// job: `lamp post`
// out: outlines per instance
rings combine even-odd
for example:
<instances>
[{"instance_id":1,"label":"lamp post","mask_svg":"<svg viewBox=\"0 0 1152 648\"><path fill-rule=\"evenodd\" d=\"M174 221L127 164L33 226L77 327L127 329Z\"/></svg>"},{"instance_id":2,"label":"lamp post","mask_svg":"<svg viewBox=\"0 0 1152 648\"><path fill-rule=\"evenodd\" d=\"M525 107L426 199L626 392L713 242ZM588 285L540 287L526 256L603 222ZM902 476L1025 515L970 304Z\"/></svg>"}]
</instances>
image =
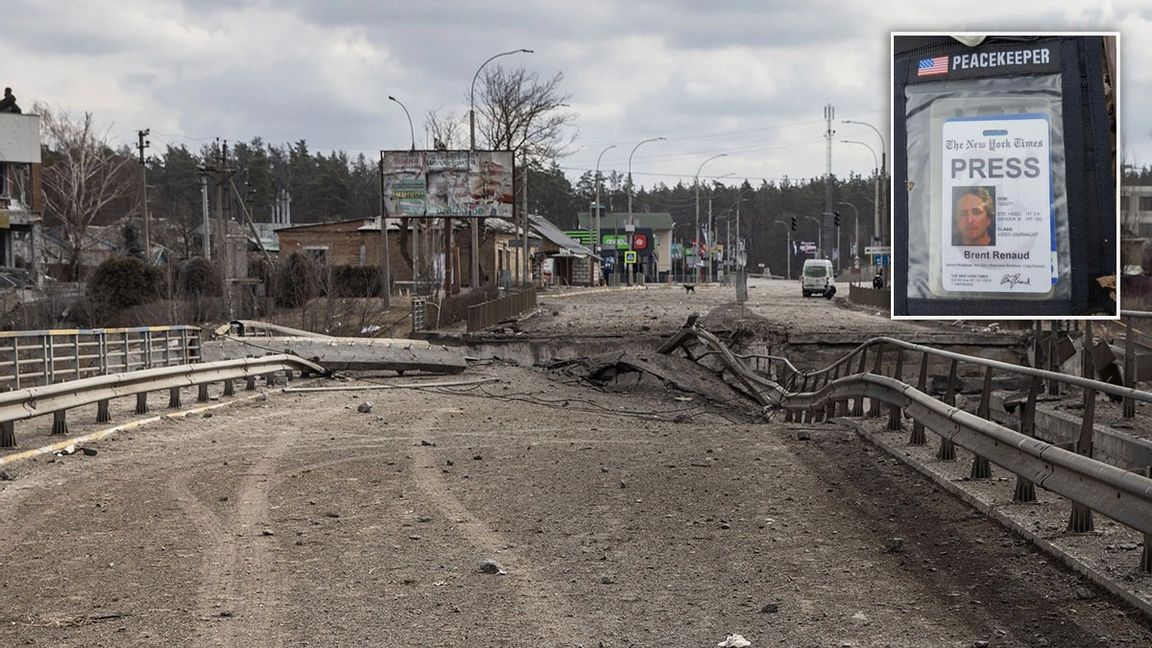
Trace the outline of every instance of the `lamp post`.
<instances>
[{"instance_id":1,"label":"lamp post","mask_svg":"<svg viewBox=\"0 0 1152 648\"><path fill-rule=\"evenodd\" d=\"M803 218L813 221L816 225L818 237L817 246L817 258L823 258L822 247L822 238L823 222L815 217L809 216L804 216Z\"/></svg>"},{"instance_id":2,"label":"lamp post","mask_svg":"<svg viewBox=\"0 0 1152 648\"><path fill-rule=\"evenodd\" d=\"M398 104L404 111L407 117L410 126L411 146L410 150L415 153L415 144L413 124L408 110L405 105L393 96L389 95L388 99Z\"/></svg>"},{"instance_id":3,"label":"lamp post","mask_svg":"<svg viewBox=\"0 0 1152 648\"><path fill-rule=\"evenodd\" d=\"M474 75L470 88L470 104L469 111L470 133L470 143L469 148L470 154L475 151L475 133L474 98L475 84L481 72L487 64L498 58L519 53L533 53L533 50L525 49L518 49L510 51L499 53L490 57L481 64ZM479 239L479 218L471 217L471 287L475 289L480 288ZM527 212L524 216L525 268L527 267L527 251L528 223ZM445 239L451 236L450 220L446 218ZM447 269L449 262L446 254L445 263ZM527 168L525 164L524 174L526 179L527 173Z\"/></svg>"},{"instance_id":4,"label":"lamp post","mask_svg":"<svg viewBox=\"0 0 1152 648\"><path fill-rule=\"evenodd\" d=\"M594 216L595 226L595 242L594 249L597 254L601 256L601 262L603 259L602 254L601 213L602 209L600 203L600 192L601 182L599 169L602 156L608 151L618 146L614 144L607 147L601 151L597 159L594 178L595 184L595 212Z\"/></svg>"},{"instance_id":5,"label":"lamp post","mask_svg":"<svg viewBox=\"0 0 1152 648\"><path fill-rule=\"evenodd\" d=\"M872 154L876 165L874 189L874 227L879 228L881 221L881 214L879 201L880 197L880 161L874 149L865 142L854 140L842 140L843 143L856 144L867 148ZM874 229L873 238L882 238L882 232L878 229Z\"/></svg>"},{"instance_id":6,"label":"lamp post","mask_svg":"<svg viewBox=\"0 0 1152 648\"><path fill-rule=\"evenodd\" d=\"M839 205L846 205L852 208L854 213L855 233L854 237L853 256L859 256L860 251L859 240L859 217L858 211L853 203L845 201L841 201L836 204Z\"/></svg>"},{"instance_id":7,"label":"lamp post","mask_svg":"<svg viewBox=\"0 0 1152 648\"><path fill-rule=\"evenodd\" d=\"M632 250L635 227L633 220L632 201L632 194L633 184L631 170L632 157L638 148L645 143L665 140L667 138L661 137L656 137L643 140L635 145L629 155L628 162L628 174L627 178L628 186L628 219L627 228L629 239L628 251ZM634 264L629 273L629 283L631 284L634 279Z\"/></svg>"},{"instance_id":8,"label":"lamp post","mask_svg":"<svg viewBox=\"0 0 1152 648\"><path fill-rule=\"evenodd\" d=\"M881 144L880 162L878 163L879 172L876 185L877 189L876 209L874 219L874 237L878 237L882 243L885 239L883 233L885 230L882 226L881 222L883 211L879 201L881 193L879 189L880 179L886 175L886 146L883 134L874 126L866 122L851 120L843 120L843 123L848 123L866 126L874 131L880 140Z\"/></svg>"},{"instance_id":9,"label":"lamp post","mask_svg":"<svg viewBox=\"0 0 1152 648\"><path fill-rule=\"evenodd\" d=\"M696 173L694 182L695 186L695 213L696 217L695 224L695 228L693 237L696 242L696 253L697 263L695 275L695 282L699 283L700 279L699 274L699 264L702 260L700 240L700 212L699 189L699 177L704 165L710 161L722 157L727 157L727 153L723 153L712 156L706 159L700 164Z\"/></svg>"}]
</instances>

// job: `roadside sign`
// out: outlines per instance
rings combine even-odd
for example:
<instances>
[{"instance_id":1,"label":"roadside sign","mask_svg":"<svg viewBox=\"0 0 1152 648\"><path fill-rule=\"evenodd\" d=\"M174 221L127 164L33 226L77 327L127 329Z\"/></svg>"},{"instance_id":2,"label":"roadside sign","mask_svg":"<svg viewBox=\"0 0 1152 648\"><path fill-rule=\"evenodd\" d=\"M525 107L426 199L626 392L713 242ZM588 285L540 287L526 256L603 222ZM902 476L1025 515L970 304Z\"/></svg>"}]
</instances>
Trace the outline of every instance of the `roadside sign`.
<instances>
[{"instance_id":1,"label":"roadside sign","mask_svg":"<svg viewBox=\"0 0 1152 648\"><path fill-rule=\"evenodd\" d=\"M637 252L633 250L627 250L624 254L624 262L627 264L633 264L637 263Z\"/></svg>"},{"instance_id":2,"label":"roadside sign","mask_svg":"<svg viewBox=\"0 0 1152 648\"><path fill-rule=\"evenodd\" d=\"M817 246L816 242L808 241L800 241L799 244L799 251L802 253L815 253L817 250Z\"/></svg>"},{"instance_id":3,"label":"roadside sign","mask_svg":"<svg viewBox=\"0 0 1152 648\"><path fill-rule=\"evenodd\" d=\"M865 246L865 255L886 255L891 254L891 246Z\"/></svg>"}]
</instances>

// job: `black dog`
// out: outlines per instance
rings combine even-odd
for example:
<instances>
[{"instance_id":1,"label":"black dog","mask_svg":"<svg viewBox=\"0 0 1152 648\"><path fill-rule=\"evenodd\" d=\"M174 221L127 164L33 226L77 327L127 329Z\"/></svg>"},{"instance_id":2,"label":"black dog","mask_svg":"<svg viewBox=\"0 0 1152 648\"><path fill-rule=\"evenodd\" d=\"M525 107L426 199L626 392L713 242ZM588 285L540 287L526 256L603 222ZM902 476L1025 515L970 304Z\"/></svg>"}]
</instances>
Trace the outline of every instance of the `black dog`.
<instances>
[{"instance_id":1,"label":"black dog","mask_svg":"<svg viewBox=\"0 0 1152 648\"><path fill-rule=\"evenodd\" d=\"M684 284L681 286L685 289L686 293L693 293L694 295L694 288L695 288L694 284Z\"/></svg>"}]
</instances>

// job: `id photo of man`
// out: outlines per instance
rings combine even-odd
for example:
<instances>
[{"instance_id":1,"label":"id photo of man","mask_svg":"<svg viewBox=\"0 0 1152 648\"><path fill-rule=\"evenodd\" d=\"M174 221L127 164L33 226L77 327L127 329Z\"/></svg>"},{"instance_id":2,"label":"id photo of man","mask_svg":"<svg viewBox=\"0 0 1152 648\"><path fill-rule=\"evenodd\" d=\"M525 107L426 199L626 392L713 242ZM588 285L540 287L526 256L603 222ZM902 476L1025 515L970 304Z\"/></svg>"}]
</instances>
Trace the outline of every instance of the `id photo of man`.
<instances>
[{"instance_id":1,"label":"id photo of man","mask_svg":"<svg viewBox=\"0 0 1152 648\"><path fill-rule=\"evenodd\" d=\"M969 186L953 187L953 229L952 246L995 246L996 229L995 224L995 187Z\"/></svg>"}]
</instances>

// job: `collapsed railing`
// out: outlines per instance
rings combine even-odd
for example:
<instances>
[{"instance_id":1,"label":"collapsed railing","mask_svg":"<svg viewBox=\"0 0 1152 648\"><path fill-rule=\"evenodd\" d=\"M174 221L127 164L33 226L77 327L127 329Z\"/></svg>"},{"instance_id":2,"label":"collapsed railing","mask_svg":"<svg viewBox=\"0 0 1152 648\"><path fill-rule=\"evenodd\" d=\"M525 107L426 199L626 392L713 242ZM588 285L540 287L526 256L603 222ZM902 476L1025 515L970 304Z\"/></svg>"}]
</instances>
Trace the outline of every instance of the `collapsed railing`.
<instances>
[{"instance_id":1,"label":"collapsed railing","mask_svg":"<svg viewBox=\"0 0 1152 648\"><path fill-rule=\"evenodd\" d=\"M110 422L109 400L133 395L137 397L135 412L140 415L148 412L147 396L149 392L169 390L169 408L181 406L180 388L198 385L198 402L209 402L208 386L212 383L223 382L223 396L234 396L234 380L246 379L246 390L254 390L256 377L262 375L269 386L275 384L275 374L282 371L290 378L293 370L308 374L326 374L325 368L296 356L282 354L160 368L95 377L0 393L0 448L16 447L15 422L49 414L53 415L52 434L67 434L66 411L73 408L94 403L98 404L96 422Z\"/></svg>"},{"instance_id":2,"label":"collapsed railing","mask_svg":"<svg viewBox=\"0 0 1152 648\"><path fill-rule=\"evenodd\" d=\"M1072 508L1068 529L1074 533L1093 530L1093 510L1144 534L1144 547L1139 570L1152 573L1152 479L1092 458L1096 396L1101 393L1137 402L1152 403L1152 393L1090 379L955 353L884 337L873 338L822 370L801 371L784 357L768 355L736 356L715 336L690 324L660 349L663 354L682 347L691 357L717 356L723 370L733 375L750 395L767 408L785 409L785 421L819 421L838 416L865 416L864 399L872 401L866 416L880 417L888 406L888 431L902 430L905 415L914 420L909 445L926 445L926 430L941 437L936 459L956 460L956 445L973 453L972 479L989 478L991 462L1017 475L1013 502L1035 502L1035 485L1071 500ZM1066 448L1035 438L1036 402L1044 381L1083 389L1083 419L1078 440ZM1024 377L1028 384L1017 431L989 420L994 374L998 371ZM961 362L983 368L983 383L975 415L956 407L958 368ZM942 401L927 394L929 361L934 358L948 362L949 370ZM916 386L902 382L907 354L920 354ZM745 366L744 359L769 362L769 379Z\"/></svg>"}]
</instances>

